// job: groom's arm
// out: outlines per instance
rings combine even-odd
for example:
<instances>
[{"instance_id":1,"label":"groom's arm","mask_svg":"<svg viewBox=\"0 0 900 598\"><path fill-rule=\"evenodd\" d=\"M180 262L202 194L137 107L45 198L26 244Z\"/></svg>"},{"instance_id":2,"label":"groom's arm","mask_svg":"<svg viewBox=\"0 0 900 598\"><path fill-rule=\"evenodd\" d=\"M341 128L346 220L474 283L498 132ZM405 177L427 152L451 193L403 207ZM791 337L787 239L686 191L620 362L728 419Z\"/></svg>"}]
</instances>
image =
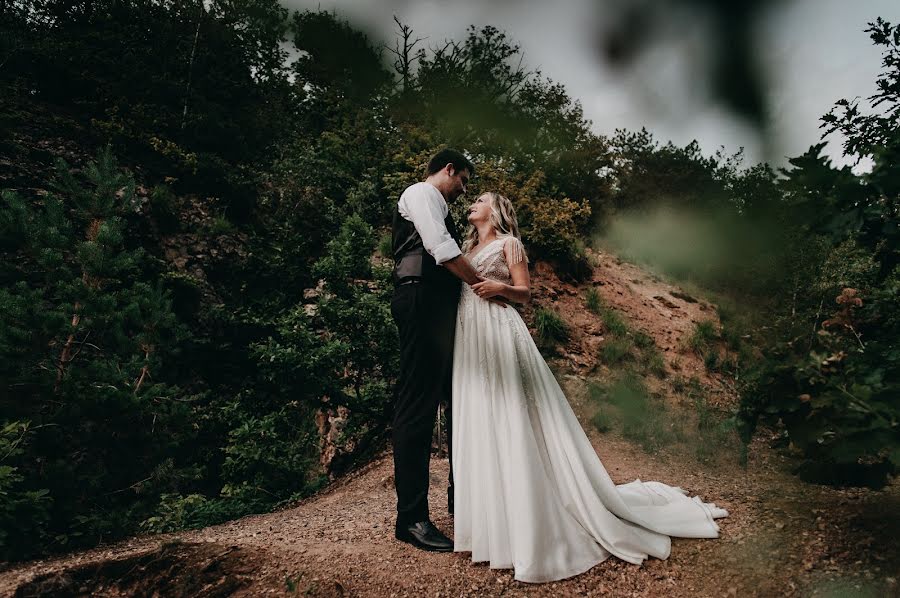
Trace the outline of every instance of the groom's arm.
<instances>
[{"instance_id":1,"label":"groom's arm","mask_svg":"<svg viewBox=\"0 0 900 598\"><path fill-rule=\"evenodd\" d=\"M467 258L462 255L456 257L442 263L442 264L449 271L462 280L472 286L486 280L478 275ZM495 303L505 308L507 305L503 297L498 297L485 298L490 302Z\"/></svg>"},{"instance_id":2,"label":"groom's arm","mask_svg":"<svg viewBox=\"0 0 900 598\"><path fill-rule=\"evenodd\" d=\"M437 264L444 264L448 261L461 255L461 250L448 231L444 220L449 209L439 191L432 186L420 183L406 189L399 199L398 206L401 216L412 222L422 241L425 251L432 256Z\"/></svg>"},{"instance_id":3,"label":"groom's arm","mask_svg":"<svg viewBox=\"0 0 900 598\"><path fill-rule=\"evenodd\" d=\"M437 264L444 267L454 275L470 285L474 285L483 280L476 272L451 236L444 222L445 210L449 209L438 191L432 187L410 187L402 194L399 203L401 216L407 217L413 223L421 238L425 249L435 260ZM492 301L505 307L505 303L499 300Z\"/></svg>"},{"instance_id":4,"label":"groom's arm","mask_svg":"<svg viewBox=\"0 0 900 598\"><path fill-rule=\"evenodd\" d=\"M469 261L462 254L441 263L440 264L453 274L471 286L483 280L476 272Z\"/></svg>"}]
</instances>

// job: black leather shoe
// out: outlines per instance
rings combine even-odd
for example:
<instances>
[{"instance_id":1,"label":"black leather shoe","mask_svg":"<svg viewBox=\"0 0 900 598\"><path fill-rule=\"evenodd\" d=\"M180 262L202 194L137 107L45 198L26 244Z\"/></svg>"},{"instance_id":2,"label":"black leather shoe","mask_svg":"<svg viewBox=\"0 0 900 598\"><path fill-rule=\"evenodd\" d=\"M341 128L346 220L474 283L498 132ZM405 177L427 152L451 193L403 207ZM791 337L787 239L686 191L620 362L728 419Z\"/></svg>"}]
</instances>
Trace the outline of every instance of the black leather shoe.
<instances>
[{"instance_id":1,"label":"black leather shoe","mask_svg":"<svg viewBox=\"0 0 900 598\"><path fill-rule=\"evenodd\" d=\"M448 486L448 513L453 516L454 513L454 490L453 486Z\"/></svg>"},{"instance_id":2,"label":"black leather shoe","mask_svg":"<svg viewBox=\"0 0 900 598\"><path fill-rule=\"evenodd\" d=\"M397 524L395 528L395 536L398 540L409 543L418 548L429 551L442 552L453 552L453 541L448 538L439 530L434 525L431 521L426 520L405 525Z\"/></svg>"}]
</instances>

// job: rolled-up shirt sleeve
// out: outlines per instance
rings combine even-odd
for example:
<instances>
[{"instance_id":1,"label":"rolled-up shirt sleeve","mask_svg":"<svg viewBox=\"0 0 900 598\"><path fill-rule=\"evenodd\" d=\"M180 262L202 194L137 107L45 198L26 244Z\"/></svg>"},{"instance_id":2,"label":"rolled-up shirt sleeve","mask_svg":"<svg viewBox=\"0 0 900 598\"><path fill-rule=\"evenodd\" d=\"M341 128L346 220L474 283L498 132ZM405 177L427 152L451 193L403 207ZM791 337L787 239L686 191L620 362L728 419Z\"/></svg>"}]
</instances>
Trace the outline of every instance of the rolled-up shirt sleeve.
<instances>
[{"instance_id":1,"label":"rolled-up shirt sleeve","mask_svg":"<svg viewBox=\"0 0 900 598\"><path fill-rule=\"evenodd\" d=\"M427 183L420 183L407 188L401 196L398 205L401 216L412 222L420 236L425 250L434 258L437 264L441 264L462 254L458 245L447 229L445 221L448 211L448 207L443 197L437 189Z\"/></svg>"}]
</instances>

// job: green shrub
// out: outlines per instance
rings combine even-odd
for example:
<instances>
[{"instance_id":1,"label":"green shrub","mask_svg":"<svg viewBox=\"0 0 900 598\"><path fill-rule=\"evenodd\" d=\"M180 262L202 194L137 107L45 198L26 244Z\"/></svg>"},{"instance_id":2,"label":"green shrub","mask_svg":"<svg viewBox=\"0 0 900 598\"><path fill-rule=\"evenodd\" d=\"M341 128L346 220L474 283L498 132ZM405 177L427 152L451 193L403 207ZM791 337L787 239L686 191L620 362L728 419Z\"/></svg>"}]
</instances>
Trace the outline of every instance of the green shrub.
<instances>
[{"instance_id":1,"label":"green shrub","mask_svg":"<svg viewBox=\"0 0 900 598\"><path fill-rule=\"evenodd\" d=\"M50 517L52 502L47 488L30 489L24 484L25 478L16 467L8 464L23 454L30 426L27 422L4 422L0 430L0 499L0 559L7 560L31 557L46 540L46 526Z\"/></svg>"},{"instance_id":2,"label":"green shrub","mask_svg":"<svg viewBox=\"0 0 900 598\"><path fill-rule=\"evenodd\" d=\"M111 151L105 150L77 173L60 160L52 182L53 191L40 202L28 202L13 193L4 193L0 209L0 228L5 246L15 248L16 259L3 261L2 270L21 282L0 288L0 379L4 380L2 407L42 422L28 431L28 444L16 444L15 461L3 468L6 491L12 493L11 509L32 514L30 535L16 557L52 549L88 544L134 530L140 517L152 508L159 489L189 474L190 466L166 466L193 436L192 396L171 382L178 365L177 353L187 332L172 310L172 299L159 280L147 280L148 259L142 250L131 245L126 224L135 207L133 177L119 169ZM26 333L31 342L21 342Z\"/></svg>"},{"instance_id":3,"label":"green shrub","mask_svg":"<svg viewBox=\"0 0 900 598\"><path fill-rule=\"evenodd\" d=\"M393 257L393 241L391 232L385 232L380 238L378 244L378 250L381 256L385 258L392 259Z\"/></svg>"}]
</instances>

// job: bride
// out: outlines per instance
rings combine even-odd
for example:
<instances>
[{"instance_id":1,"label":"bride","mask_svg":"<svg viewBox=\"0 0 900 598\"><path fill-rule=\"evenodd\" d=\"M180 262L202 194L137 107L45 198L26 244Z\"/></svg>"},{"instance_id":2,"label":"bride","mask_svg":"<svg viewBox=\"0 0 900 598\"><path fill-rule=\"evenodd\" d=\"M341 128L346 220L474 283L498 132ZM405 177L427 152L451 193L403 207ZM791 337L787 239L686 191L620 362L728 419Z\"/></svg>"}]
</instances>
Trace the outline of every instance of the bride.
<instances>
[{"instance_id":1,"label":"bride","mask_svg":"<svg viewBox=\"0 0 900 598\"><path fill-rule=\"evenodd\" d=\"M727 516L728 512L696 497L688 498L684 490L657 482L635 481L618 486L611 480L517 311L479 298L501 297L524 304L530 297L527 257L519 237L515 213L509 200L496 193L484 193L471 206L467 217L472 226L462 249L484 281L463 287L457 318L452 380L452 460L454 472L454 552L471 552L473 562L488 562L491 568L514 568L516 581L547 582L580 574L612 555L638 565L650 556L666 560L670 553L671 537L716 538L720 529L713 519Z\"/></svg>"}]
</instances>

